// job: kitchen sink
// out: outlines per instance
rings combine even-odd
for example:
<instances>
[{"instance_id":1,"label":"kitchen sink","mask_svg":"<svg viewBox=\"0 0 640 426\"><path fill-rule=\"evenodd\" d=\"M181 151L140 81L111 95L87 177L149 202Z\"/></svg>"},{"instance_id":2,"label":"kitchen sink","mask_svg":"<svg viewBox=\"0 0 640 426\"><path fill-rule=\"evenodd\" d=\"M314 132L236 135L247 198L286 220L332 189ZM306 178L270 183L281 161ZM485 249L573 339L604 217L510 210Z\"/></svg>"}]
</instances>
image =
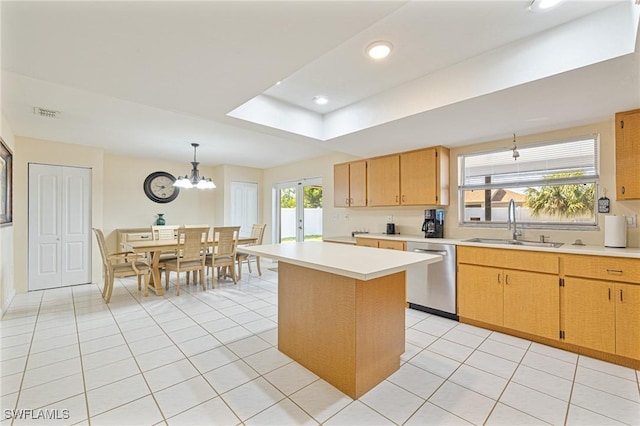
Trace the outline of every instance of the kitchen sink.
<instances>
[{"instance_id":1,"label":"kitchen sink","mask_svg":"<svg viewBox=\"0 0 640 426\"><path fill-rule=\"evenodd\" d=\"M559 247L563 245L563 243L549 242L530 241L524 240L502 239L480 238L471 238L473 239L463 240L466 242L474 242L486 244L495 244L516 245L536 247L544 247L555 248Z\"/></svg>"}]
</instances>

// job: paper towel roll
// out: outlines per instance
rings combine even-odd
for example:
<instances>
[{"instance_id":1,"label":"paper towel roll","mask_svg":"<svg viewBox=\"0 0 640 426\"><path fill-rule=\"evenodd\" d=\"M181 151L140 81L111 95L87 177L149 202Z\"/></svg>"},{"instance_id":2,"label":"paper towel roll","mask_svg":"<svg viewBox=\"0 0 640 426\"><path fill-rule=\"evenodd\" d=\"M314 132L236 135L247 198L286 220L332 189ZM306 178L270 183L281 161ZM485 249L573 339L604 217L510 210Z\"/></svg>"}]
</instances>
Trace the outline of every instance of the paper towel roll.
<instances>
[{"instance_id":1,"label":"paper towel roll","mask_svg":"<svg viewBox=\"0 0 640 426\"><path fill-rule=\"evenodd\" d=\"M607 215L605 218L605 227L604 231L605 235L604 242L605 247L609 247L626 248L626 217L623 215Z\"/></svg>"}]
</instances>

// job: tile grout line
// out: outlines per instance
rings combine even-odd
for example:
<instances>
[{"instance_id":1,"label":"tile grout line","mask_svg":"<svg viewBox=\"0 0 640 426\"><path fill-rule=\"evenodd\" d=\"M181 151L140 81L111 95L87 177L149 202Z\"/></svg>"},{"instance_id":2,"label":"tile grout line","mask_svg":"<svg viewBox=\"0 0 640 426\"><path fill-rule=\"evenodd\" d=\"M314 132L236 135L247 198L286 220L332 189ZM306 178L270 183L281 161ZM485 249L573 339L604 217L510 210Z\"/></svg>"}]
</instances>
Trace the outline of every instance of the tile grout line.
<instances>
[{"instance_id":1,"label":"tile grout line","mask_svg":"<svg viewBox=\"0 0 640 426\"><path fill-rule=\"evenodd\" d=\"M35 317L36 317L34 322L33 327L31 339L29 345L29 349L25 358L25 362L22 373L22 377L20 381L20 385L14 406L14 414L18 409L18 405L20 402L20 398L22 394L22 387L27 370L27 366L29 361L30 353L34 338L37 325L38 317L39 317L42 303L42 299L44 295L44 291L40 296L40 300L38 304L38 308ZM10 424L13 426L15 422L15 416L12 416Z\"/></svg>"}]
</instances>

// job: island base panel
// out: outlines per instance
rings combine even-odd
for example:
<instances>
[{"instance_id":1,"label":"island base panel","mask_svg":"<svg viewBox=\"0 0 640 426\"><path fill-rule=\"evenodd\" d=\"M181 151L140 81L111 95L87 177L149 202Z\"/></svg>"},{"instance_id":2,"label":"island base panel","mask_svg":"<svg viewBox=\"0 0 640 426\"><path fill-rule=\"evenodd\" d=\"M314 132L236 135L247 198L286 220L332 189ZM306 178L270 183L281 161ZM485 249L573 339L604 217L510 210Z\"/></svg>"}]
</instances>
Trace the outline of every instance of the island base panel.
<instances>
[{"instance_id":1,"label":"island base panel","mask_svg":"<svg viewBox=\"0 0 640 426\"><path fill-rule=\"evenodd\" d=\"M405 314L406 296L405 273L401 272L372 280L364 281L294 265L279 261L279 292L278 349L310 370L352 398L358 398L396 371L400 365L400 357L405 349Z\"/></svg>"}]
</instances>

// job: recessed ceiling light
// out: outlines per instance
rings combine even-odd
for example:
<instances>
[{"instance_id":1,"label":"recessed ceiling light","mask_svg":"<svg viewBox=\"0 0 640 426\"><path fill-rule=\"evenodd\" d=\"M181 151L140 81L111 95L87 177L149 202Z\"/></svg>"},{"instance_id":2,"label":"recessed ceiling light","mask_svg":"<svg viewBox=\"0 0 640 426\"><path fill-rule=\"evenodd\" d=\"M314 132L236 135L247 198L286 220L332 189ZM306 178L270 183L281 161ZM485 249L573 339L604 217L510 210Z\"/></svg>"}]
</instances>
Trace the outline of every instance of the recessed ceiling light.
<instances>
[{"instance_id":1,"label":"recessed ceiling light","mask_svg":"<svg viewBox=\"0 0 640 426\"><path fill-rule=\"evenodd\" d=\"M320 105L326 105L329 101L327 97L325 96L314 96L312 100L315 104Z\"/></svg>"},{"instance_id":2,"label":"recessed ceiling light","mask_svg":"<svg viewBox=\"0 0 640 426\"><path fill-rule=\"evenodd\" d=\"M558 5L562 0L532 0L532 1L529 7L529 10L534 12L543 11L550 9Z\"/></svg>"},{"instance_id":3,"label":"recessed ceiling light","mask_svg":"<svg viewBox=\"0 0 640 426\"><path fill-rule=\"evenodd\" d=\"M366 52L369 57L375 60L380 60L386 58L391 52L393 46L390 42L386 41L376 41L368 46L366 49Z\"/></svg>"}]
</instances>

